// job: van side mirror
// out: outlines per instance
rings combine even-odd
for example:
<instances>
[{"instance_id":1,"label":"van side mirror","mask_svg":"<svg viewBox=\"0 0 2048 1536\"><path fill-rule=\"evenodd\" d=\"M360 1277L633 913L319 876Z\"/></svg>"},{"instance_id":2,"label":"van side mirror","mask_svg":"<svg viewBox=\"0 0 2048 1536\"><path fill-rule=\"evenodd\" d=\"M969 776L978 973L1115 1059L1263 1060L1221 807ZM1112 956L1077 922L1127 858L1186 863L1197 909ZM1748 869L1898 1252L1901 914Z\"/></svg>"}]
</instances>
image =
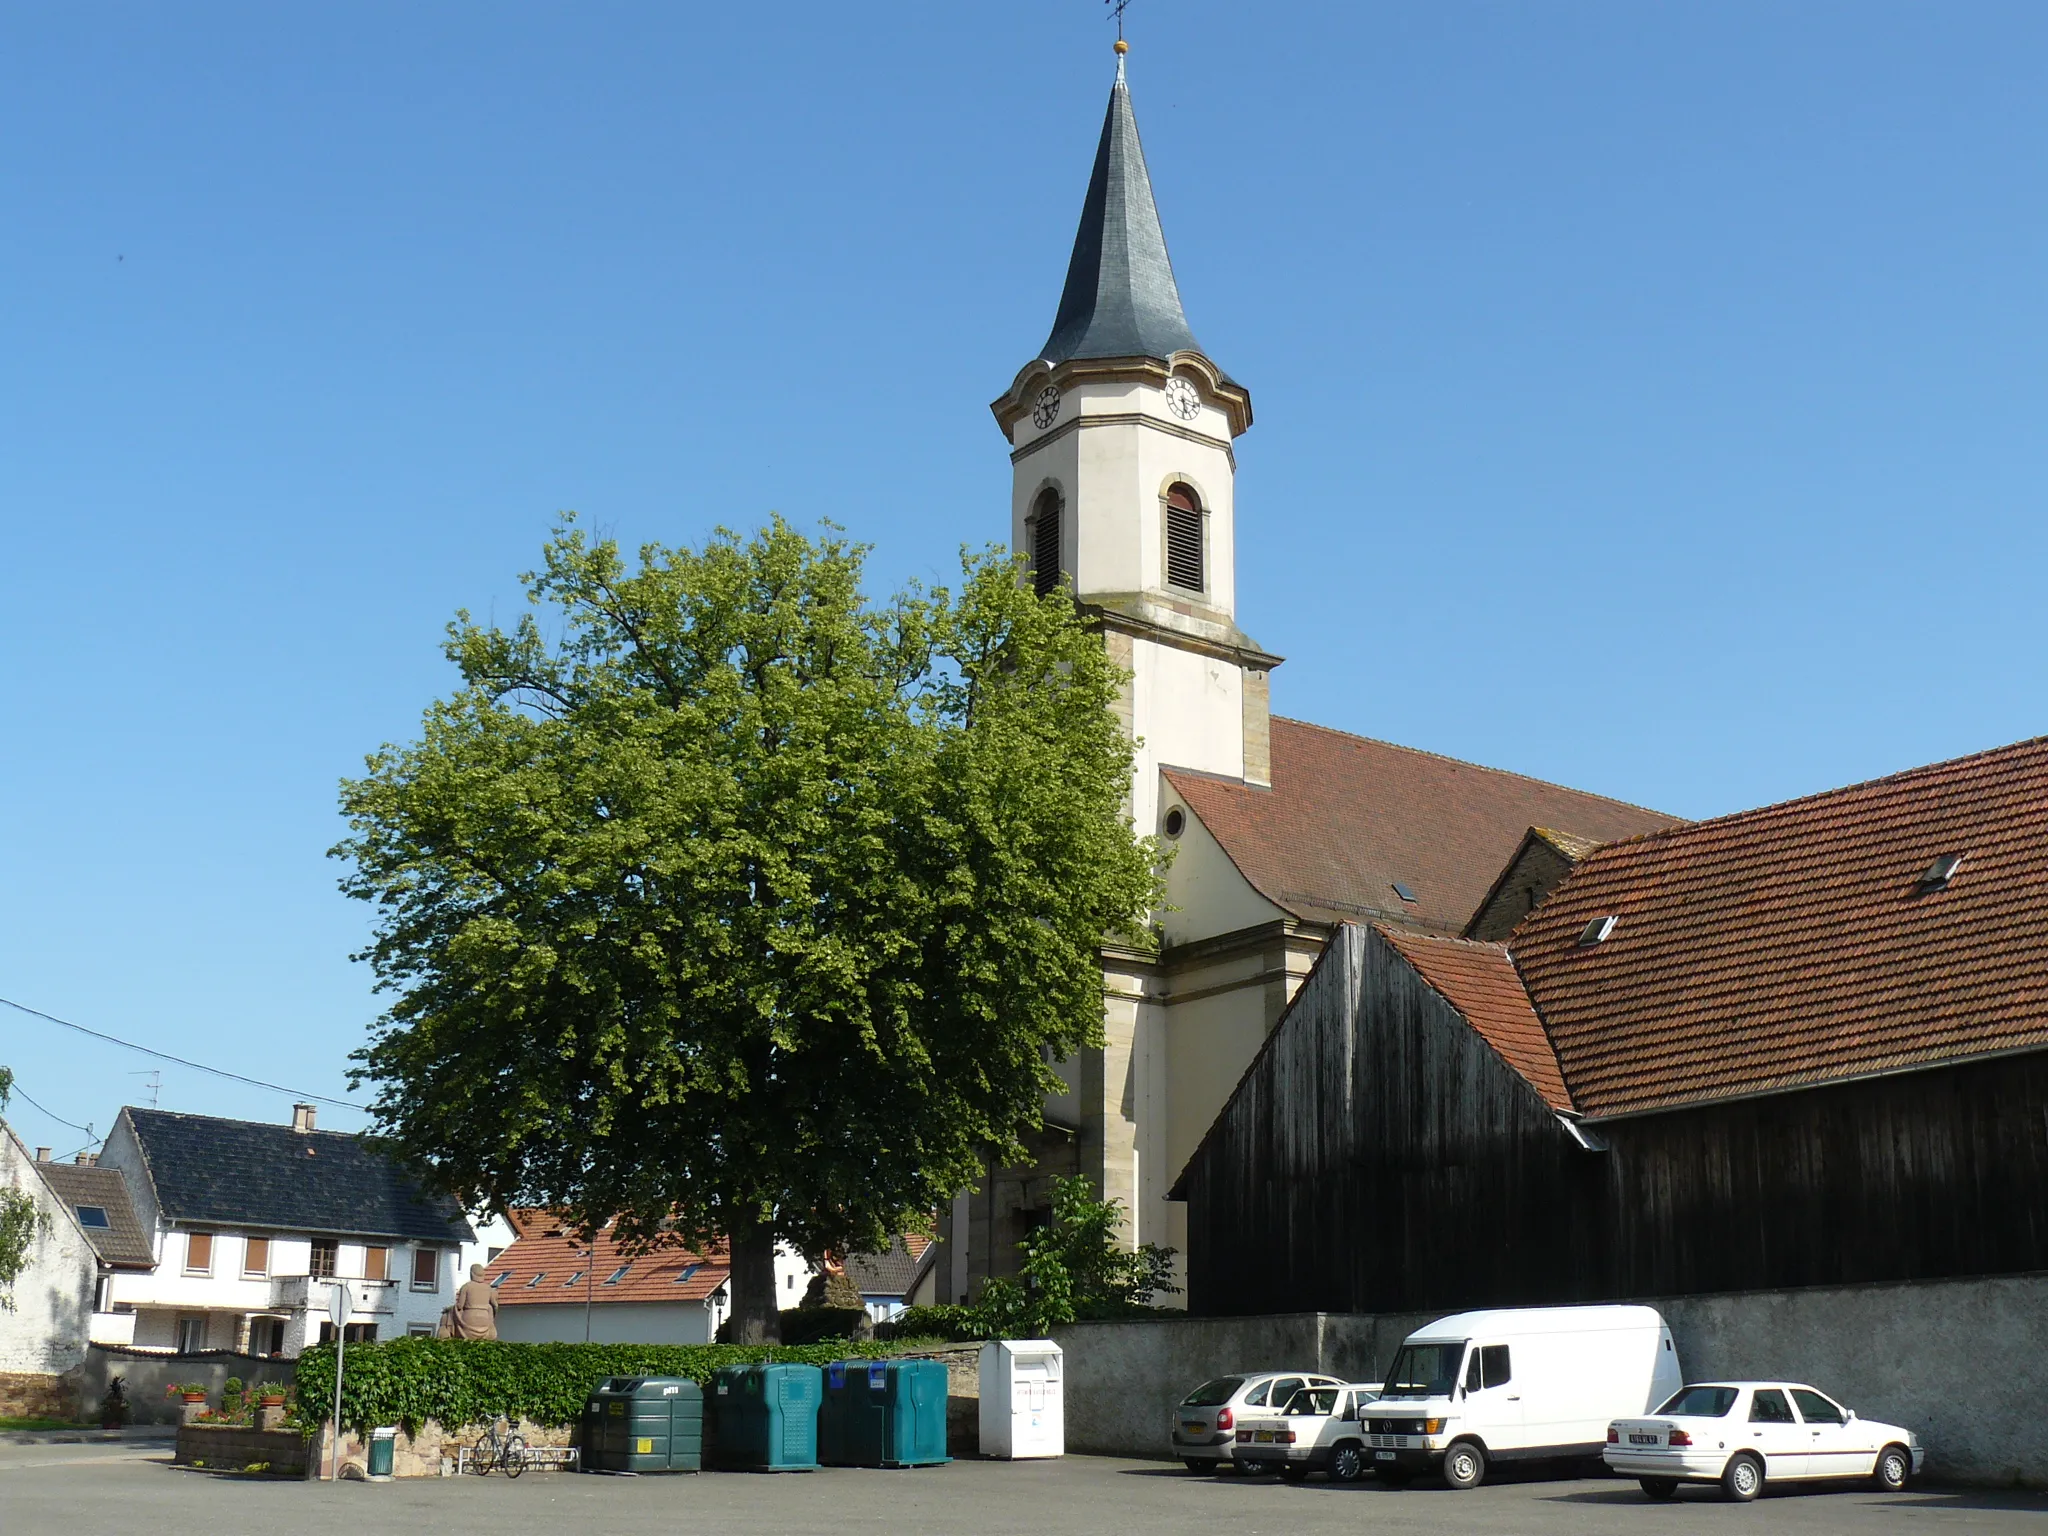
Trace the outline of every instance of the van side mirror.
<instances>
[{"instance_id":1,"label":"van side mirror","mask_svg":"<svg viewBox=\"0 0 2048 1536\"><path fill-rule=\"evenodd\" d=\"M1856 1416L1854 1409L1844 1408L1844 1422L1855 1422Z\"/></svg>"}]
</instances>

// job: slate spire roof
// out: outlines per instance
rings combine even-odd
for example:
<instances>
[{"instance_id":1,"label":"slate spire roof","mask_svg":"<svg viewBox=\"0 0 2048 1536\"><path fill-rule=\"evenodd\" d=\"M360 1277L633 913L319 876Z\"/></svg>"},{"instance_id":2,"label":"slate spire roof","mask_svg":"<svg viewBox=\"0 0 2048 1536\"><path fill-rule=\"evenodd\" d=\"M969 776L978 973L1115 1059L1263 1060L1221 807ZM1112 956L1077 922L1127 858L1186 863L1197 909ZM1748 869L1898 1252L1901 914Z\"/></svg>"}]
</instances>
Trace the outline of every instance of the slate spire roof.
<instances>
[{"instance_id":1,"label":"slate spire roof","mask_svg":"<svg viewBox=\"0 0 2048 1536\"><path fill-rule=\"evenodd\" d=\"M1039 355L1053 367L1074 359L1137 357L1167 358L1179 350L1200 350L1186 320L1168 254L1120 58L1065 284L1052 332Z\"/></svg>"}]
</instances>

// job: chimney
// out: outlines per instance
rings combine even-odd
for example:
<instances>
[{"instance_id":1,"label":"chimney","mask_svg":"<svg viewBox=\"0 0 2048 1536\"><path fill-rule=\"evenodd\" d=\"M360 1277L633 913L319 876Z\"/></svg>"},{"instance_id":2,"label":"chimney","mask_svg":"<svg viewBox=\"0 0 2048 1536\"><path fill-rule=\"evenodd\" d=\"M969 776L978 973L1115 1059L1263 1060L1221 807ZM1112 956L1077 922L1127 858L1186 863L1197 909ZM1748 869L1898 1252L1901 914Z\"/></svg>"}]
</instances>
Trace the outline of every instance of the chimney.
<instances>
[{"instance_id":1,"label":"chimney","mask_svg":"<svg viewBox=\"0 0 2048 1536\"><path fill-rule=\"evenodd\" d=\"M96 1155L87 1151L82 1151L76 1154L74 1161L76 1166L94 1166L96 1162Z\"/></svg>"},{"instance_id":2,"label":"chimney","mask_svg":"<svg viewBox=\"0 0 2048 1536\"><path fill-rule=\"evenodd\" d=\"M306 1102L293 1105L292 1128L298 1132L310 1132L315 1129L316 1107Z\"/></svg>"},{"instance_id":3,"label":"chimney","mask_svg":"<svg viewBox=\"0 0 2048 1536\"><path fill-rule=\"evenodd\" d=\"M34 1160L39 1163L46 1163L52 1161L52 1149L47 1146L38 1146L34 1152Z\"/></svg>"}]
</instances>

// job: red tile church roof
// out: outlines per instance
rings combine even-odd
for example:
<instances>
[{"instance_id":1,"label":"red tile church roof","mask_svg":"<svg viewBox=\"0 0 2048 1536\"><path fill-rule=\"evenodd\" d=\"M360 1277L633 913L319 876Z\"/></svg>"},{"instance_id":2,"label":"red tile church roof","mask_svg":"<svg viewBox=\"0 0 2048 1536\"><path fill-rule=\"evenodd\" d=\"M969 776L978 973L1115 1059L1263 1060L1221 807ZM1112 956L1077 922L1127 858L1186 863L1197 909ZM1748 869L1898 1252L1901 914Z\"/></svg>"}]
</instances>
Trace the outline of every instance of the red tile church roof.
<instances>
[{"instance_id":1,"label":"red tile church roof","mask_svg":"<svg viewBox=\"0 0 2048 1536\"><path fill-rule=\"evenodd\" d=\"M1174 768L1165 776L1251 884L1272 903L1309 921L1332 922L1365 918L1450 934L1461 930L1533 825L1602 843L1674 826L1672 816L1542 781L1275 716L1271 723L1271 789ZM1407 903L1393 890L1398 881L1416 898Z\"/></svg>"}]
</instances>

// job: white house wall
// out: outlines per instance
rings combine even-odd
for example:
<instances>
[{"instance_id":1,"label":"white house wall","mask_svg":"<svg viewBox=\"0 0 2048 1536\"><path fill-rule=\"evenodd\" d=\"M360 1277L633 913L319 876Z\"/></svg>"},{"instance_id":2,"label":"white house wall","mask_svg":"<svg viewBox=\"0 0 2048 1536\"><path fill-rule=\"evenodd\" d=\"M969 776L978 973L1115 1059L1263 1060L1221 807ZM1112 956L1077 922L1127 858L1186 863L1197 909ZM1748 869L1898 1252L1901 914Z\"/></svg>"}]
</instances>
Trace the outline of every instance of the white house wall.
<instances>
[{"instance_id":1,"label":"white house wall","mask_svg":"<svg viewBox=\"0 0 2048 1536\"><path fill-rule=\"evenodd\" d=\"M596 1343L653 1344L705 1344L713 1341L714 1313L702 1302L666 1303L621 1303L596 1304L589 1309L589 1340ZM501 1305L498 1312L498 1332L500 1340L535 1343L555 1342L584 1343L587 1316L583 1304L546 1304Z\"/></svg>"},{"instance_id":2,"label":"white house wall","mask_svg":"<svg viewBox=\"0 0 2048 1536\"><path fill-rule=\"evenodd\" d=\"M11 1306L0 1310L0 1373L59 1374L80 1363L86 1356L98 1266L96 1254L74 1217L35 1170L30 1154L8 1126L0 1124L0 1187L27 1192L47 1225L32 1241L27 1265L6 1294Z\"/></svg>"}]
</instances>

